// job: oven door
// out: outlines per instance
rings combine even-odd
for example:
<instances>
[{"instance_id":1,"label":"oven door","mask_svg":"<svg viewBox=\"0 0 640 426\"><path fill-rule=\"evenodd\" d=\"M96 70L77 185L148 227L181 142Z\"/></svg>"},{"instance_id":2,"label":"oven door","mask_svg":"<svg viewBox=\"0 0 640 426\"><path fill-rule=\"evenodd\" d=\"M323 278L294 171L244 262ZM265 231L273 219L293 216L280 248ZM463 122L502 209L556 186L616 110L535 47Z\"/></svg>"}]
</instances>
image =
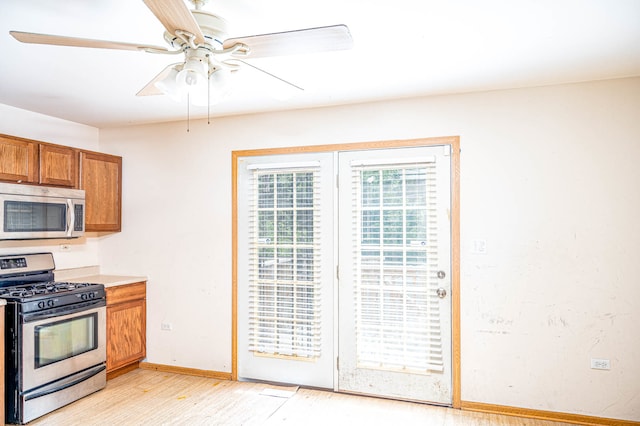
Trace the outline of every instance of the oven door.
<instances>
[{"instance_id":1,"label":"oven door","mask_svg":"<svg viewBox=\"0 0 640 426\"><path fill-rule=\"evenodd\" d=\"M24 315L22 327L22 391L27 391L102 363L106 362L106 305L104 299L76 304L74 309L66 306L39 313Z\"/></svg>"}]
</instances>

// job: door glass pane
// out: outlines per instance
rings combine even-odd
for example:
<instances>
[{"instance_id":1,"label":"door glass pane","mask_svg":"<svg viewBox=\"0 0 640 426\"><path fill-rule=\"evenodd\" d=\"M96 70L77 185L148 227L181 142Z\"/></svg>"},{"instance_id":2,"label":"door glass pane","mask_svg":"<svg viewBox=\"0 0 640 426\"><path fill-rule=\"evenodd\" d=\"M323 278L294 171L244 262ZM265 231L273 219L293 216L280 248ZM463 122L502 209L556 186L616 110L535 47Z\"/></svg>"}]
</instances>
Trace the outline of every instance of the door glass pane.
<instances>
[{"instance_id":1,"label":"door glass pane","mask_svg":"<svg viewBox=\"0 0 640 426\"><path fill-rule=\"evenodd\" d=\"M252 243L252 264L257 264L258 270L249 283L251 289L249 307L251 314L249 337L249 349L264 355L307 357L318 357L320 344L319 321L319 282L316 271L319 266L318 237L315 225L318 220L318 204L314 198L317 176L311 171L256 171L257 199L252 216L257 228L257 240Z\"/></svg>"},{"instance_id":2,"label":"door glass pane","mask_svg":"<svg viewBox=\"0 0 640 426\"><path fill-rule=\"evenodd\" d=\"M388 206L401 206L403 203L403 170L399 169L392 169L390 170L382 170L383 190L383 205Z\"/></svg>"},{"instance_id":3,"label":"door glass pane","mask_svg":"<svg viewBox=\"0 0 640 426\"><path fill-rule=\"evenodd\" d=\"M382 168L374 166L364 167L356 173L356 193L361 193L355 210L360 212L359 229L354 230L360 235L359 260L357 267L356 350L358 367L424 373L432 367L433 361L430 357L434 336L430 328L429 315L437 314L430 305L428 294L429 288L427 263L429 259L428 250L436 238L429 234L429 221L435 220L430 208L428 165L421 166L412 165L403 167Z\"/></svg>"}]
</instances>

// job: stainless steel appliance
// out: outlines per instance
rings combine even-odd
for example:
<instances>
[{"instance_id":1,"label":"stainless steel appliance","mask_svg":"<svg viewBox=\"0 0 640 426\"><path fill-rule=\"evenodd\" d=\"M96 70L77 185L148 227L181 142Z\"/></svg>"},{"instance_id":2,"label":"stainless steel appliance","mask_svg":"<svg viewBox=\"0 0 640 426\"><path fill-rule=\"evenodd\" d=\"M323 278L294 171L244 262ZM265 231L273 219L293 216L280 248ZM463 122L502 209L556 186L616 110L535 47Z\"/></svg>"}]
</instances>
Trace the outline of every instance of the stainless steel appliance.
<instances>
[{"instance_id":1,"label":"stainless steel appliance","mask_svg":"<svg viewBox=\"0 0 640 426\"><path fill-rule=\"evenodd\" d=\"M8 300L5 310L5 396L6 422L23 424L103 388L106 384L106 302L104 286L100 284L55 282L53 272L55 267L52 253L0 256L0 298Z\"/></svg>"},{"instance_id":2,"label":"stainless steel appliance","mask_svg":"<svg viewBox=\"0 0 640 426\"><path fill-rule=\"evenodd\" d=\"M85 201L85 190L4 183L0 183L0 240L19 239L75 238L84 235Z\"/></svg>"}]
</instances>

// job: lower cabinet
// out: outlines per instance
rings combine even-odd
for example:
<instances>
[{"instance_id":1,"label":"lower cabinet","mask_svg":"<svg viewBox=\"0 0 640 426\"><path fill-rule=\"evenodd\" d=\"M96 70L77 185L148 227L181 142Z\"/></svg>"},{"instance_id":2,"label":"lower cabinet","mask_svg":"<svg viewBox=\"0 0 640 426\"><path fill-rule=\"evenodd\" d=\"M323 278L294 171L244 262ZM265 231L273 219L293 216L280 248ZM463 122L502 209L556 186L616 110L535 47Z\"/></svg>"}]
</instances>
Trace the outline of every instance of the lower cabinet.
<instances>
[{"instance_id":1,"label":"lower cabinet","mask_svg":"<svg viewBox=\"0 0 640 426\"><path fill-rule=\"evenodd\" d=\"M146 281L137 283L106 287L107 317L107 378L109 379L137 368L140 361L146 357Z\"/></svg>"}]
</instances>

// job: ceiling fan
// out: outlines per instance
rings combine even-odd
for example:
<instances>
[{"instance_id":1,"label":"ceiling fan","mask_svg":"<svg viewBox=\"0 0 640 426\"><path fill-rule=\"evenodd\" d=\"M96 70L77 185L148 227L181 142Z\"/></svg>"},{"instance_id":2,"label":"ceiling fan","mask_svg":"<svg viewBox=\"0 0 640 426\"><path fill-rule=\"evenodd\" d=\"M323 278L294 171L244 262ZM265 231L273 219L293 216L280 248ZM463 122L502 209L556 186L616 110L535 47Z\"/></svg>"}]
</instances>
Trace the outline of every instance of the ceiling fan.
<instances>
[{"instance_id":1,"label":"ceiling fan","mask_svg":"<svg viewBox=\"0 0 640 426\"><path fill-rule=\"evenodd\" d=\"M165 28L164 38L170 49L158 46L15 31L9 32L19 42L39 44L138 51L183 56L182 60L167 66L138 92L137 96L157 95L166 94L176 100L182 99L186 94L190 103L197 105L208 105L220 97L211 94L221 95L227 86L229 75L245 65L262 72L300 90L300 88L245 61L249 59L350 49L353 42L348 28L344 24L249 36L227 38L227 22L221 17L201 9L208 0L189 0L194 6L195 10L189 10L183 0L142 0Z\"/></svg>"}]
</instances>

